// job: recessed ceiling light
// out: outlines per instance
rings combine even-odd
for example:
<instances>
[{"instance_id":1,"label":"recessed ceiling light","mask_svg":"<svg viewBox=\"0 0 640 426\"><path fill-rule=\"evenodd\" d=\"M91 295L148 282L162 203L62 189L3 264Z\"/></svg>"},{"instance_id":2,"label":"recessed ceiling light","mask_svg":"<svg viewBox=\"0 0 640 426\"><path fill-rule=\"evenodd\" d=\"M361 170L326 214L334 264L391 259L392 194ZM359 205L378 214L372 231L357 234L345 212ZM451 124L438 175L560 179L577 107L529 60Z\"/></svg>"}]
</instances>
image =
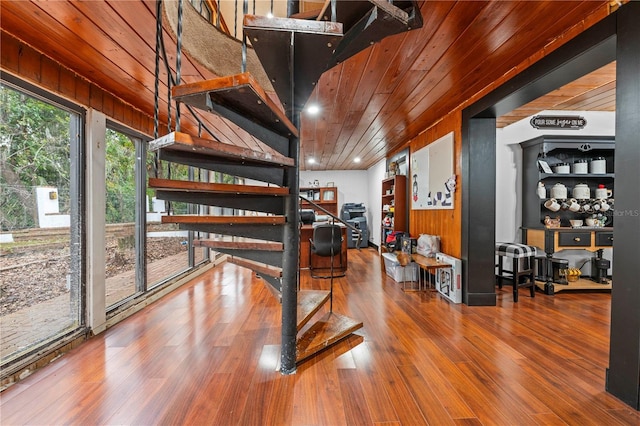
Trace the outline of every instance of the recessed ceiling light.
<instances>
[{"instance_id":1,"label":"recessed ceiling light","mask_svg":"<svg viewBox=\"0 0 640 426\"><path fill-rule=\"evenodd\" d=\"M315 164L315 160L314 158L310 158L306 161L310 164Z\"/></svg>"},{"instance_id":2,"label":"recessed ceiling light","mask_svg":"<svg viewBox=\"0 0 640 426\"><path fill-rule=\"evenodd\" d=\"M318 106L314 104L315 105L310 105L306 110L308 114L315 115L319 113L320 109Z\"/></svg>"},{"instance_id":3,"label":"recessed ceiling light","mask_svg":"<svg viewBox=\"0 0 640 426\"><path fill-rule=\"evenodd\" d=\"M360 163L361 161L360 157L355 157L353 161L356 163Z\"/></svg>"}]
</instances>

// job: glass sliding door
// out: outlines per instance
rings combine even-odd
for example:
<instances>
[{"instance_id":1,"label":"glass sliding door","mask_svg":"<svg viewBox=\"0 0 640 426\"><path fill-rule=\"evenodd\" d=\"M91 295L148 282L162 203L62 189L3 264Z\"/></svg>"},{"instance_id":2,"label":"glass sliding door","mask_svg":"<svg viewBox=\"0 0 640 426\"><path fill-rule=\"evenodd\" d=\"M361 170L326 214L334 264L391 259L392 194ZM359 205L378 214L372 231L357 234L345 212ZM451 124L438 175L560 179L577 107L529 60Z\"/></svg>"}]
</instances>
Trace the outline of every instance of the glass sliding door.
<instances>
[{"instance_id":1,"label":"glass sliding door","mask_svg":"<svg viewBox=\"0 0 640 426\"><path fill-rule=\"evenodd\" d=\"M143 144L141 140L111 128L107 128L106 133L105 182L106 192L105 196L106 206L105 217L106 227L105 231L106 267L105 273L106 279L106 303L107 309L144 290L137 287L136 275L137 271L136 264L138 250L136 246L136 214L137 204L136 171L137 145Z\"/></svg>"},{"instance_id":2,"label":"glass sliding door","mask_svg":"<svg viewBox=\"0 0 640 426\"><path fill-rule=\"evenodd\" d=\"M1 365L5 365L20 356L54 339L71 333L82 325L83 311L81 288L83 241L81 237L82 147L83 121L82 110L59 99L52 100L34 88L24 89L22 82L0 81L0 307Z\"/></svg>"},{"instance_id":3,"label":"glass sliding door","mask_svg":"<svg viewBox=\"0 0 640 426\"><path fill-rule=\"evenodd\" d=\"M146 231L146 269L147 273L146 282L147 289L152 288L188 270L190 266L189 257L190 243L189 231L180 230L178 225L170 223L161 223L161 217L167 215L181 215L190 214L193 210L187 203L158 200L155 196L155 192L151 188L148 192L150 211L147 215ZM173 164L164 164L167 178L178 180L189 180L189 167L185 165ZM150 152L146 157L151 169L156 168L154 154Z\"/></svg>"}]
</instances>

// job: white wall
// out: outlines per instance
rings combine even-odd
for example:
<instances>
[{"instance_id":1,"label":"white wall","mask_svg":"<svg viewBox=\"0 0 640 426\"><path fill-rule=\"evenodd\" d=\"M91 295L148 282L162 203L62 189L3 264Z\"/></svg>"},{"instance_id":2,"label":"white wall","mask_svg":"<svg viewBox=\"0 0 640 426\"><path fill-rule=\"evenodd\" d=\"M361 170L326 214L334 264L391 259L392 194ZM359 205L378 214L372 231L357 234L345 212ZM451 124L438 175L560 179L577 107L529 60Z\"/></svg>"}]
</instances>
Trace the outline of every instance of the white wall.
<instances>
[{"instance_id":1,"label":"white wall","mask_svg":"<svg viewBox=\"0 0 640 426\"><path fill-rule=\"evenodd\" d=\"M367 210L367 225L369 229L369 240L379 245L380 236L378 231L380 223L379 210L381 203L380 187L384 174L385 161L382 161L380 167L380 163L368 170L339 170L317 171L300 171L300 187L308 187L313 185L314 180L318 180L321 187L326 186L328 182L333 182L338 190L338 215L341 208L344 203L364 203ZM377 198L372 198L372 194L377 195ZM377 170L381 168L382 172Z\"/></svg>"},{"instance_id":2,"label":"white wall","mask_svg":"<svg viewBox=\"0 0 640 426\"><path fill-rule=\"evenodd\" d=\"M521 242L520 228L522 223L522 151L519 143L542 135L603 136L610 136L615 135L615 112L601 112L579 111L575 112L559 111L543 111L535 115L578 115L584 117L588 124L581 130L542 130L533 128L529 122L531 117L526 118L501 129L497 129L496 140L496 241L510 242L514 241ZM579 250L565 250L560 254L555 254L553 257L564 258L570 261L570 265L580 265L591 258L593 254ZM612 259L612 249L606 249L604 258ZM588 262L582 273L591 274ZM535 191L536 187L525 189Z\"/></svg>"},{"instance_id":3,"label":"white wall","mask_svg":"<svg viewBox=\"0 0 640 426\"><path fill-rule=\"evenodd\" d=\"M60 214L59 205L59 195L57 187L46 186L48 187L36 187L35 190L36 202L38 218L38 227L43 228L68 227L70 226L70 215L66 214Z\"/></svg>"},{"instance_id":4,"label":"white wall","mask_svg":"<svg viewBox=\"0 0 640 426\"><path fill-rule=\"evenodd\" d=\"M369 209L368 191L369 183L366 170L331 170L329 171L300 171L300 187L306 187L313 186L313 182L317 179L321 187L327 186L327 182L333 182L338 190L338 216L341 208L344 203L363 203Z\"/></svg>"},{"instance_id":5,"label":"white wall","mask_svg":"<svg viewBox=\"0 0 640 426\"><path fill-rule=\"evenodd\" d=\"M371 206L368 210L367 216L370 229L370 241L378 247L381 247L381 227L382 189L382 181L385 177L386 167L386 161L383 160L378 163L367 170L368 179L371 183L369 186L369 201Z\"/></svg>"}]
</instances>

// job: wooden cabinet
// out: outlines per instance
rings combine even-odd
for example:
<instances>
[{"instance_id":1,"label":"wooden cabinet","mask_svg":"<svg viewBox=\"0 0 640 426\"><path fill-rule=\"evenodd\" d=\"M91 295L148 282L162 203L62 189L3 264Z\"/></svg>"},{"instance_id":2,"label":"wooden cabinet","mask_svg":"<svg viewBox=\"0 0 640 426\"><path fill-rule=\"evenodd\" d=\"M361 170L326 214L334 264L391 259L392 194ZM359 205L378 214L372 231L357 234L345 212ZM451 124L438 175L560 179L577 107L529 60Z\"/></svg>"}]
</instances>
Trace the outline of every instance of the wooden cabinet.
<instances>
[{"instance_id":1,"label":"wooden cabinet","mask_svg":"<svg viewBox=\"0 0 640 426\"><path fill-rule=\"evenodd\" d=\"M600 249L613 247L613 229L606 227L604 228L562 228L532 229L524 228L523 239L524 243L536 246L544 249L545 253L550 256L557 252L564 250L579 249L594 252Z\"/></svg>"},{"instance_id":2,"label":"wooden cabinet","mask_svg":"<svg viewBox=\"0 0 640 426\"><path fill-rule=\"evenodd\" d=\"M606 220L606 226L613 226L613 194L607 197L608 210L590 210L588 207L598 204L600 197L596 197L596 190L600 184L606 189L612 190L614 185L614 160L615 142L613 137L541 136L521 143L523 158L523 171L522 192L523 208L522 213L523 227L532 228L544 228L544 220L547 215L553 218L560 218L561 227L571 227L570 220L584 220L596 216ZM556 211L551 210L544 205L553 195L552 190L556 185L566 188L566 197L556 197L560 209ZM588 188L589 198L573 192L577 185ZM594 168L592 162L598 158L604 166L597 173L593 173ZM571 198L576 198L580 207L576 212L569 208ZM555 167L562 164L567 173L554 172ZM538 188L540 184L544 185L544 194L538 195ZM542 168L545 163L551 172Z\"/></svg>"},{"instance_id":3,"label":"wooden cabinet","mask_svg":"<svg viewBox=\"0 0 640 426\"><path fill-rule=\"evenodd\" d=\"M301 196L311 201L325 209L335 216L338 216L338 191L337 187L301 187L299 191ZM326 212L322 211L311 204L301 200L300 205L300 209L313 209L316 213L316 215L326 215Z\"/></svg>"},{"instance_id":4,"label":"wooden cabinet","mask_svg":"<svg viewBox=\"0 0 640 426\"><path fill-rule=\"evenodd\" d=\"M387 236L395 231L408 231L407 191L406 180L406 176L402 175L396 175L396 176L382 180L381 233L381 248L385 244Z\"/></svg>"}]
</instances>

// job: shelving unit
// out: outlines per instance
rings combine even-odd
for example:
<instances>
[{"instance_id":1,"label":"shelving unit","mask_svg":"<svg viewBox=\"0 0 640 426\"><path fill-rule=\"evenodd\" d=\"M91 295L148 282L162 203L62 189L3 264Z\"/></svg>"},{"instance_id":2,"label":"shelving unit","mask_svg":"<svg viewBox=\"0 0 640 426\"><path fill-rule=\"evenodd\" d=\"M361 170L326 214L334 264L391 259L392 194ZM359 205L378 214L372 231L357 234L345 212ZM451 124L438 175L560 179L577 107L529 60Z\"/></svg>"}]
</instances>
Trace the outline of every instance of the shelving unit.
<instances>
[{"instance_id":1,"label":"shelving unit","mask_svg":"<svg viewBox=\"0 0 640 426\"><path fill-rule=\"evenodd\" d=\"M562 209L553 213L543 205L551 197L550 190L557 183L563 184L567 189L567 198L573 198L572 189L578 184L588 184L591 196L591 200L579 200L582 204L595 201L595 190L600 183L609 189L613 189L614 179L614 163L615 141L613 137L541 136L521 143L523 154L523 226L529 228L544 228L544 218L548 215L553 218L559 217L561 221L561 227L571 227L569 220L576 219L584 220L594 213L576 212ZM559 163L568 163L572 166L578 160L589 160L596 157L603 157L606 162L606 173L599 174L553 173L546 173L540 169L539 160L545 161L551 167ZM540 198L536 192L538 182L542 182L545 188L546 197ZM613 227L613 208L606 212L607 220L606 226Z\"/></svg>"},{"instance_id":2,"label":"shelving unit","mask_svg":"<svg viewBox=\"0 0 640 426\"><path fill-rule=\"evenodd\" d=\"M522 195L523 203L522 218L523 242L543 248L548 258L563 250L584 250L592 252L613 247L613 229L614 207L605 212L584 212L583 205L596 203L595 190L601 184L612 190L614 185L614 163L615 141L614 137L541 136L521 143L523 155L523 180ZM558 182L567 188L567 199L556 199L560 205L568 199L574 198L573 189L577 184L585 184L589 187L590 199L582 198L577 200L581 207L577 212L566 208L567 204L555 213L545 207L545 202L551 198L551 188ZM564 290L576 290L611 289L611 284L598 284L588 279L582 278L567 285L556 284L550 281L536 283L548 294ZM603 173L574 173L573 164L579 161L590 160L597 157L603 157L607 165ZM569 221L574 219L583 220L583 226L587 218L594 214L600 213L607 219L606 226L593 226L572 227ZM571 173L549 173L542 170L538 160L544 161L552 168L559 163L569 163ZM547 228L544 224L544 217L560 218L560 228ZM545 185L545 196L541 198L536 192L539 181ZM609 198L609 205L613 204Z\"/></svg>"},{"instance_id":3,"label":"shelving unit","mask_svg":"<svg viewBox=\"0 0 640 426\"><path fill-rule=\"evenodd\" d=\"M407 213L406 176L402 175L397 175L393 177L385 179L382 182L381 231L381 248L385 244L387 235L395 231L407 231ZM390 217L390 224L385 224L385 217Z\"/></svg>"},{"instance_id":4,"label":"shelving unit","mask_svg":"<svg viewBox=\"0 0 640 426\"><path fill-rule=\"evenodd\" d=\"M336 216L338 216L338 191L337 187L301 187L299 191L300 195L313 202L319 205ZM313 209L316 213L316 215L325 215L326 213L316 208L311 204L301 200L300 205L300 209Z\"/></svg>"}]
</instances>

